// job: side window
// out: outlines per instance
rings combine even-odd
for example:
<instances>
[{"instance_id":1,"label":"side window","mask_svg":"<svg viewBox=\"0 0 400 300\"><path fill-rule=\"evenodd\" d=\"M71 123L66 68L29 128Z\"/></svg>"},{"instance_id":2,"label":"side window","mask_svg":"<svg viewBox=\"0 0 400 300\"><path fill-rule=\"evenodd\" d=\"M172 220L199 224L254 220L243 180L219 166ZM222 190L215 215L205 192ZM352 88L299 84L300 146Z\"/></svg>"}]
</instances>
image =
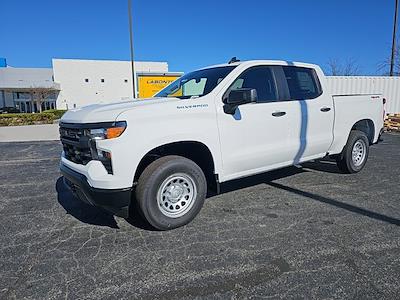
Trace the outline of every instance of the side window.
<instances>
[{"instance_id":1,"label":"side window","mask_svg":"<svg viewBox=\"0 0 400 300\"><path fill-rule=\"evenodd\" d=\"M252 67L244 71L234 82L228 90L228 94L232 90L236 89L245 88L249 88L256 89L258 98L258 102L271 102L278 101L277 91L273 74L270 67L266 66L255 66L257 67Z\"/></svg>"},{"instance_id":2,"label":"side window","mask_svg":"<svg viewBox=\"0 0 400 300\"><path fill-rule=\"evenodd\" d=\"M286 66L283 66L283 70L285 75L288 86L291 100L299 100L312 99L316 98L321 95L321 91L320 87L315 70L307 68Z\"/></svg>"}]
</instances>

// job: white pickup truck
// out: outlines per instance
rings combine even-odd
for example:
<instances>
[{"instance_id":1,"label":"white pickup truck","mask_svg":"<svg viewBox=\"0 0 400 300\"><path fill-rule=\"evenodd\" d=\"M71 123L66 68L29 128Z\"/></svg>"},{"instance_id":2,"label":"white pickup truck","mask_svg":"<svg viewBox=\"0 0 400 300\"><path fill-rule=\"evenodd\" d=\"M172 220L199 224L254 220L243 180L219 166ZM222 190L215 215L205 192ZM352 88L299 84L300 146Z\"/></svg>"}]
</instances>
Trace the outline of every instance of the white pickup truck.
<instances>
[{"instance_id":1,"label":"white pickup truck","mask_svg":"<svg viewBox=\"0 0 400 300\"><path fill-rule=\"evenodd\" d=\"M93 105L68 111L61 119L60 132L63 149L60 166L65 182L81 200L100 207L118 216L128 217L130 205L135 201L142 214L151 225L160 230L167 230L187 224L198 214L206 197L208 188L218 191L220 183L329 156L335 158L339 169L347 173L359 172L366 163L370 145L378 142L383 129L384 101L381 95L333 95L327 90L324 74L317 65L282 61L237 61L232 59L230 63L205 68L187 74L174 82L150 99L100 105Z\"/></svg>"}]
</instances>

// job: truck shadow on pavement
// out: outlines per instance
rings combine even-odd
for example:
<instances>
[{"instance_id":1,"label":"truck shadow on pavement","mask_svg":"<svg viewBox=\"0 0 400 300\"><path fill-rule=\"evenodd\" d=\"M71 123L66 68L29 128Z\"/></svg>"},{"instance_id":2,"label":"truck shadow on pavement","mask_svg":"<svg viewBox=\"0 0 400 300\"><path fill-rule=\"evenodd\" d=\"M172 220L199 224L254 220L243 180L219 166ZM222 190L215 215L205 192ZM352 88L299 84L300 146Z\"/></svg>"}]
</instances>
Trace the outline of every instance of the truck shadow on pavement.
<instances>
[{"instance_id":1,"label":"truck shadow on pavement","mask_svg":"<svg viewBox=\"0 0 400 300\"><path fill-rule=\"evenodd\" d=\"M246 177L239 179L232 180L221 184L221 195L226 193L261 184L264 184L272 181L302 173L309 172L302 168L292 167L288 167L286 168L280 169ZM207 198L210 198L217 195L214 191L209 191Z\"/></svg>"},{"instance_id":2,"label":"truck shadow on pavement","mask_svg":"<svg viewBox=\"0 0 400 300\"><path fill-rule=\"evenodd\" d=\"M65 185L63 181L63 177L59 177L56 183L57 199L61 206L65 209L67 213L74 217L81 222L94 225L105 226L118 229L119 227L114 217L114 216L99 208L85 203L76 198L70 190Z\"/></svg>"},{"instance_id":3,"label":"truck shadow on pavement","mask_svg":"<svg viewBox=\"0 0 400 300\"><path fill-rule=\"evenodd\" d=\"M304 191L278 183L273 182L269 182L268 185L275 188L301 196L326 204L340 208L348 211L352 213L356 213L376 220L386 222L395 225L400 226L400 220L395 218L390 217L373 211L356 206L346 203L330 198L318 195L310 192Z\"/></svg>"},{"instance_id":4,"label":"truck shadow on pavement","mask_svg":"<svg viewBox=\"0 0 400 300\"><path fill-rule=\"evenodd\" d=\"M284 185L273 181L286 177L287 177L306 172L312 172L313 170L331 173L341 173L337 167L333 160L323 160L321 161L310 162L302 164L302 168L290 167L269 172L241 179L231 181L221 186L221 194L222 194L249 187L261 184L266 184L272 187L304 197L308 199L333 206L340 209L343 209L349 212L354 213L391 224L400 226L400 220L392 217L388 216L366 209L330 198Z\"/></svg>"},{"instance_id":5,"label":"truck shadow on pavement","mask_svg":"<svg viewBox=\"0 0 400 300\"><path fill-rule=\"evenodd\" d=\"M115 216L98 207L87 204L76 198L70 190L65 185L63 181L63 177L59 177L56 183L57 199L60 204L65 210L67 214L69 214L78 220L84 223L93 225L104 226L112 228L119 229L119 227L116 221ZM125 220L130 224L138 228L146 230L153 231L154 229L139 215L138 210L135 206L136 201L132 200L133 204L130 210L130 218Z\"/></svg>"},{"instance_id":6,"label":"truck shadow on pavement","mask_svg":"<svg viewBox=\"0 0 400 300\"><path fill-rule=\"evenodd\" d=\"M309 162L303 163L301 164L303 168L310 169L327 173L331 173L342 174L342 173L337 166L336 161L333 159L324 159L314 162Z\"/></svg>"}]
</instances>

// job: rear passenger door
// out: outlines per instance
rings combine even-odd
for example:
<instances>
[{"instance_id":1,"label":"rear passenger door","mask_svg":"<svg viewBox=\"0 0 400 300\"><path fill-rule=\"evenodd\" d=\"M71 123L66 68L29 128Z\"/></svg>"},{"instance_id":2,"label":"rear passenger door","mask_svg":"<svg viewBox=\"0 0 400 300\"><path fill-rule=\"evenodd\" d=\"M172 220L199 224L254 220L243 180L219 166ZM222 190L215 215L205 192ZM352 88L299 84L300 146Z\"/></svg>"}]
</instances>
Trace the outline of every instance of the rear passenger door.
<instances>
[{"instance_id":1,"label":"rear passenger door","mask_svg":"<svg viewBox=\"0 0 400 300\"><path fill-rule=\"evenodd\" d=\"M288 101L296 106L296 113L291 116L291 120L294 124L289 134L289 144L292 149L297 149L293 157L293 163L296 164L302 161L324 156L328 150L333 139L333 125L334 119L333 100L330 94L323 91L316 71L311 68L292 66L283 66L282 68L284 77L283 84L287 84L288 96Z\"/></svg>"}]
</instances>

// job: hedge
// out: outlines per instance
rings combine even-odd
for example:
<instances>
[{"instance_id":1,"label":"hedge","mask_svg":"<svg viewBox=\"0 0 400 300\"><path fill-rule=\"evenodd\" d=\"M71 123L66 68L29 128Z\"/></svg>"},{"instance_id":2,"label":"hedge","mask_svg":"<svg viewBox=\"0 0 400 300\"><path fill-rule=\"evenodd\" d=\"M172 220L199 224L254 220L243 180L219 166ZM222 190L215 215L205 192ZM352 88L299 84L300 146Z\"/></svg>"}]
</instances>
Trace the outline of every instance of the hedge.
<instances>
[{"instance_id":1,"label":"hedge","mask_svg":"<svg viewBox=\"0 0 400 300\"><path fill-rule=\"evenodd\" d=\"M60 119L65 112L64 110L50 110L40 113L12 113L0 114L0 126L17 126L26 125L47 124L52 124L55 120Z\"/></svg>"},{"instance_id":2,"label":"hedge","mask_svg":"<svg viewBox=\"0 0 400 300\"><path fill-rule=\"evenodd\" d=\"M47 110L43 112L46 113L50 113L54 114L57 118L58 119L60 119L66 111L67 110L57 110L53 109L51 110Z\"/></svg>"}]
</instances>

